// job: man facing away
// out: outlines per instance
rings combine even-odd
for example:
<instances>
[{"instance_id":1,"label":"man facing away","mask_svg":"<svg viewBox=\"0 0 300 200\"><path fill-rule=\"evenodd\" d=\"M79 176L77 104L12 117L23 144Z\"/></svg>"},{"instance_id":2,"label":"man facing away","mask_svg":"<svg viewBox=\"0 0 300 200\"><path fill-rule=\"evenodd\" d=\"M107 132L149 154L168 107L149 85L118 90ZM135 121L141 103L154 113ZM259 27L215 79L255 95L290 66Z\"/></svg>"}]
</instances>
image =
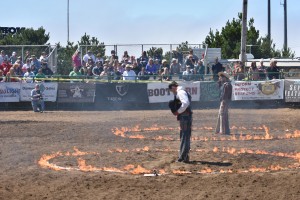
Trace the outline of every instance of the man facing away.
<instances>
[{"instance_id":1,"label":"man facing away","mask_svg":"<svg viewBox=\"0 0 300 200\"><path fill-rule=\"evenodd\" d=\"M173 81L174 82L170 83L168 87L170 91L174 94L174 101L170 101L169 105L169 107L172 107L171 110L173 114L173 115L177 116L177 120L179 121L180 127L180 146L179 157L177 161L180 162L188 163L189 161L190 142L191 134L192 118L191 101L191 97L182 87L177 84L177 82ZM170 105L171 103L173 105L171 106Z\"/></svg>"}]
</instances>

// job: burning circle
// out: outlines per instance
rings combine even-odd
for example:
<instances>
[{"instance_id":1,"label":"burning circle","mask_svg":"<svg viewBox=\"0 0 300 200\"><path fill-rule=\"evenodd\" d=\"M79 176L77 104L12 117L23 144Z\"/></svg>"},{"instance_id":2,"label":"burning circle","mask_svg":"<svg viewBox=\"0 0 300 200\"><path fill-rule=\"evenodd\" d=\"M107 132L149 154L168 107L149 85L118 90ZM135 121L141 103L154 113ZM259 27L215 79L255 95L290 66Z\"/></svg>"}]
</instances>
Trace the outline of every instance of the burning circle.
<instances>
[{"instance_id":1,"label":"burning circle","mask_svg":"<svg viewBox=\"0 0 300 200\"><path fill-rule=\"evenodd\" d=\"M132 174L149 174L151 173L155 175L162 174L190 174L194 173L199 174L239 173L260 172L269 172L286 170L299 169L300 167L300 153L296 152L291 153L275 152L270 152L262 150L253 150L244 148L238 149L227 147L229 148L221 148L215 147L212 149L192 149L192 152L217 153L225 153L233 156L246 155L261 155L284 158L291 160L288 164L284 165L275 164L265 167L252 166L241 169L230 169L226 168L222 169L215 169L208 167L202 168L197 171L191 171L179 169L168 169L164 168L158 169L148 169L141 164L139 165L134 165L130 164L120 167L97 167L87 163L84 157L90 155L100 155L96 152L84 152L75 147L72 152L57 152L55 153L42 155L38 163L41 167L59 171L60 170L91 172L101 172L99 171ZM227 138L223 137L219 138L214 137L206 138L194 137L193 140L206 141L221 141L254 140L274 140L296 138L300 138L300 131L296 130L292 133L287 133L282 136L270 136L269 129L265 126L254 128L257 130L265 130L265 135L260 135L254 136L248 135L232 136ZM147 136L147 133L152 131L171 130L177 130L173 128L154 126L150 128L140 128L138 126L131 128L125 127L113 129L113 133L118 136L125 138L143 139L162 140L167 140L171 141L176 139L169 137L153 137ZM147 147L129 150L127 149L114 149L108 150L108 153L115 154L134 152L144 153L146 152L150 153L165 152L177 152L177 150L167 149L151 149ZM61 166L57 163L54 162L54 159L59 158L65 159L67 157L76 158L77 164L76 166ZM195 129L199 130L211 130L211 127L203 127ZM231 127L232 130L238 129L243 130L248 130L243 127Z\"/></svg>"}]
</instances>

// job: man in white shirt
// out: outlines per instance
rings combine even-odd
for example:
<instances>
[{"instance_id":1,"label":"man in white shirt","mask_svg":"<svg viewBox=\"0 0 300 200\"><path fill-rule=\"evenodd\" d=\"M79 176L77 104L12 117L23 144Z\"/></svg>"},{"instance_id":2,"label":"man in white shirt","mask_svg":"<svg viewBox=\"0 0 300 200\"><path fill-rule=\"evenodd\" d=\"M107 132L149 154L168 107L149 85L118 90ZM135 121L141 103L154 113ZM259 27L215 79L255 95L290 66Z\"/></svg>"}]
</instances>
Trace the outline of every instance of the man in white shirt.
<instances>
[{"instance_id":1,"label":"man in white shirt","mask_svg":"<svg viewBox=\"0 0 300 200\"><path fill-rule=\"evenodd\" d=\"M86 62L87 64L90 57L91 58L95 64L96 60L96 59L94 55L91 50L88 50L87 55L86 53L83 57L83 63L84 61L83 66L86 66Z\"/></svg>"},{"instance_id":2,"label":"man in white shirt","mask_svg":"<svg viewBox=\"0 0 300 200\"><path fill-rule=\"evenodd\" d=\"M123 73L123 80L135 80L136 78L136 74L132 69L131 65L129 64L127 64L125 68L125 71Z\"/></svg>"}]
</instances>

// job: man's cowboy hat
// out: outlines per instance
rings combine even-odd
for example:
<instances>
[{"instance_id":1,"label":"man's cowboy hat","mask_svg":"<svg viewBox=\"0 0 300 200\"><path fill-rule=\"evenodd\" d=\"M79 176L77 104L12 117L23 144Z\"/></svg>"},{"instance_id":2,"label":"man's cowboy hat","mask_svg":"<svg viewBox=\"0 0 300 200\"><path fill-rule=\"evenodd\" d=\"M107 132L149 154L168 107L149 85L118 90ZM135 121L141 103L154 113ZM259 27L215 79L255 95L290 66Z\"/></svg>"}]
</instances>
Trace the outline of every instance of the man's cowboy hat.
<instances>
[{"instance_id":1,"label":"man's cowboy hat","mask_svg":"<svg viewBox=\"0 0 300 200\"><path fill-rule=\"evenodd\" d=\"M218 76L223 76L229 79L230 79L230 75L225 72L220 72L219 71Z\"/></svg>"}]
</instances>

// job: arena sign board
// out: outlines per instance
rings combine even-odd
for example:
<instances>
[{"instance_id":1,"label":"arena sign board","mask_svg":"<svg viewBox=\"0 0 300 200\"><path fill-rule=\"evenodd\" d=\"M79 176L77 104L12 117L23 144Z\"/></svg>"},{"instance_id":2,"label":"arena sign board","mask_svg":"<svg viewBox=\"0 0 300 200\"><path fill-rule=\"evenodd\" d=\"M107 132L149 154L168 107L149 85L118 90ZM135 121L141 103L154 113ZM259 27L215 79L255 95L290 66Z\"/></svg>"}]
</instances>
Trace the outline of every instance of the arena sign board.
<instances>
[{"instance_id":1,"label":"arena sign board","mask_svg":"<svg viewBox=\"0 0 300 200\"><path fill-rule=\"evenodd\" d=\"M174 99L174 95L169 91L168 87L169 83L148 83L147 87L149 102L152 103L156 103L167 102ZM198 81L196 82L179 82L178 84L188 91L191 95L192 97L192 101L199 101L200 99L200 82Z\"/></svg>"},{"instance_id":2,"label":"arena sign board","mask_svg":"<svg viewBox=\"0 0 300 200\"><path fill-rule=\"evenodd\" d=\"M5 83L0 83L0 102L19 102L20 98L20 83L16 82L3 82Z\"/></svg>"},{"instance_id":3,"label":"arena sign board","mask_svg":"<svg viewBox=\"0 0 300 200\"><path fill-rule=\"evenodd\" d=\"M285 95L285 102L300 102L300 80L285 80L284 83L285 87L284 91Z\"/></svg>"},{"instance_id":4,"label":"arena sign board","mask_svg":"<svg viewBox=\"0 0 300 200\"><path fill-rule=\"evenodd\" d=\"M1 35L14 34L20 31L20 30L24 30L26 28L24 27L0 27L0 32L3 34Z\"/></svg>"},{"instance_id":5,"label":"arena sign board","mask_svg":"<svg viewBox=\"0 0 300 200\"><path fill-rule=\"evenodd\" d=\"M57 101L60 103L64 102L75 103L93 103L95 98L95 84L91 83L79 83L81 82L75 83L76 82L72 83L59 83L58 86L58 90Z\"/></svg>"},{"instance_id":6,"label":"arena sign board","mask_svg":"<svg viewBox=\"0 0 300 200\"><path fill-rule=\"evenodd\" d=\"M217 82L211 81L202 81L204 82L200 82L200 101L219 101L220 91L219 87Z\"/></svg>"},{"instance_id":7,"label":"arena sign board","mask_svg":"<svg viewBox=\"0 0 300 200\"><path fill-rule=\"evenodd\" d=\"M284 81L282 80L272 80L268 81L233 81L232 84L233 88L232 95L232 100L268 100L279 99L283 99L284 95L283 96L284 86Z\"/></svg>"},{"instance_id":8,"label":"arena sign board","mask_svg":"<svg viewBox=\"0 0 300 200\"><path fill-rule=\"evenodd\" d=\"M57 98L57 95L58 83L39 83L42 96L44 101L48 101L55 102ZM36 83L21 83L20 90L20 101L31 101L31 92L35 87Z\"/></svg>"}]
</instances>

